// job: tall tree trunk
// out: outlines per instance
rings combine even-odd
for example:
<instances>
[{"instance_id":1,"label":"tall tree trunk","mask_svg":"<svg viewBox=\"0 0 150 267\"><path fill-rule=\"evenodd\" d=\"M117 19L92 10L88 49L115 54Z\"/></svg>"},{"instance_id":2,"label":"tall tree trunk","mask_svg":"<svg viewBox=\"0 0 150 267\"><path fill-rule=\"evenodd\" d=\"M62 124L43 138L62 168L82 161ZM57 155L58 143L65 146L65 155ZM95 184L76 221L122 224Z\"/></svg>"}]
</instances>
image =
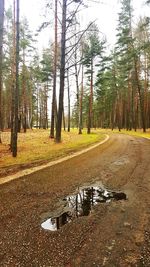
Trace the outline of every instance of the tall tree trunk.
<instances>
[{"instance_id":1,"label":"tall tree trunk","mask_svg":"<svg viewBox=\"0 0 150 267\"><path fill-rule=\"evenodd\" d=\"M26 90L26 73L25 58L25 52L23 48L23 61L22 76L22 88L23 92L22 97L22 104L23 104L22 108L23 114L22 113L23 123L22 121L24 133L26 133L27 127L27 105L26 101L27 103L26 97L27 99Z\"/></svg>"},{"instance_id":2,"label":"tall tree trunk","mask_svg":"<svg viewBox=\"0 0 150 267\"><path fill-rule=\"evenodd\" d=\"M130 35L132 39L132 41L131 46L134 54L133 59L135 74L135 79L139 95L140 106L141 116L143 131L144 132L146 132L146 120L145 116L144 101L144 93L142 96L142 88L139 77L138 66L138 57L135 53L136 51L134 45L132 30L132 26L131 11L131 7L129 11L130 13Z\"/></svg>"},{"instance_id":3,"label":"tall tree trunk","mask_svg":"<svg viewBox=\"0 0 150 267\"><path fill-rule=\"evenodd\" d=\"M57 45L58 47L57 40L57 0L55 0L55 45L54 58L54 62L53 79L53 90L52 101L51 118L50 136L50 138L54 138L54 129L56 122L55 124L56 113L57 115L56 99L56 87L57 71Z\"/></svg>"},{"instance_id":4,"label":"tall tree trunk","mask_svg":"<svg viewBox=\"0 0 150 267\"><path fill-rule=\"evenodd\" d=\"M142 95L142 90L139 78L138 72L137 59L135 55L134 58L134 62L135 74L135 78L138 91L139 95L140 106L141 116L142 124L143 132L146 132L146 122L145 117L144 102L144 95Z\"/></svg>"},{"instance_id":5,"label":"tall tree trunk","mask_svg":"<svg viewBox=\"0 0 150 267\"><path fill-rule=\"evenodd\" d=\"M19 0L17 0L17 6L16 4L17 9L16 16L16 83L14 95L15 95L15 114L14 125L13 130L14 128L13 135L13 142L12 153L13 157L16 157L17 155L17 147L18 129L18 105L19 87L19 39L20 35L19 19L20 15L19 4L20 4Z\"/></svg>"},{"instance_id":6,"label":"tall tree trunk","mask_svg":"<svg viewBox=\"0 0 150 267\"><path fill-rule=\"evenodd\" d=\"M2 119L2 90L3 86L2 77L2 71L3 55L3 35L4 19L4 0L0 0L0 143L2 143L1 136L1 131L3 130Z\"/></svg>"},{"instance_id":7,"label":"tall tree trunk","mask_svg":"<svg viewBox=\"0 0 150 267\"><path fill-rule=\"evenodd\" d=\"M84 76L83 78L84 74L84 68L82 63L82 76L81 85L80 100L80 104L79 119L79 134L82 134L83 122L83 118L82 114L83 116L82 112L83 113L82 109L83 107L83 102L82 104L83 100L83 94L84 86L83 82Z\"/></svg>"},{"instance_id":8,"label":"tall tree trunk","mask_svg":"<svg viewBox=\"0 0 150 267\"><path fill-rule=\"evenodd\" d=\"M63 127L65 132L66 130L66 125L65 120L65 116L64 107L63 109Z\"/></svg>"},{"instance_id":9,"label":"tall tree trunk","mask_svg":"<svg viewBox=\"0 0 150 267\"><path fill-rule=\"evenodd\" d=\"M79 126L79 86L78 75L77 60L77 49L75 49L75 56L74 54L75 60L75 73L76 87L76 97L77 99L76 98L77 102L77 129ZM76 43L76 40L75 41Z\"/></svg>"},{"instance_id":10,"label":"tall tree trunk","mask_svg":"<svg viewBox=\"0 0 150 267\"><path fill-rule=\"evenodd\" d=\"M47 87L45 99L45 110L46 114L45 115L46 125L46 129L48 129L48 103L47 105L48 101L48 94L47 96L48 92L48 85Z\"/></svg>"},{"instance_id":11,"label":"tall tree trunk","mask_svg":"<svg viewBox=\"0 0 150 267\"><path fill-rule=\"evenodd\" d=\"M13 54L12 63L12 82L11 99L11 138L10 145L11 143L10 148L12 153L13 141L13 135L14 121L14 117L15 101L15 96L14 94L15 90L15 86L16 70L16 24L15 26L16 20L16 0L14 0L13 3L13 47L12 56Z\"/></svg>"},{"instance_id":12,"label":"tall tree trunk","mask_svg":"<svg viewBox=\"0 0 150 267\"><path fill-rule=\"evenodd\" d=\"M69 77L69 70L67 70L67 82L68 96L68 132L70 132L70 90Z\"/></svg>"},{"instance_id":13,"label":"tall tree trunk","mask_svg":"<svg viewBox=\"0 0 150 267\"><path fill-rule=\"evenodd\" d=\"M36 128L39 128L39 90L38 86L40 85L37 85L37 91L36 98L37 96L36 103L37 106L36 111Z\"/></svg>"},{"instance_id":14,"label":"tall tree trunk","mask_svg":"<svg viewBox=\"0 0 150 267\"><path fill-rule=\"evenodd\" d=\"M93 59L91 59L91 72L90 87L90 92L89 105L89 109L88 122L88 126L87 133L90 134L92 125L93 108Z\"/></svg>"},{"instance_id":15,"label":"tall tree trunk","mask_svg":"<svg viewBox=\"0 0 150 267\"><path fill-rule=\"evenodd\" d=\"M67 5L67 1L65 0L63 0L63 4L62 25L61 42L61 56L60 73L60 83L59 100L59 105L57 118L56 135L56 142L61 142L61 131L62 123L63 107L64 91L65 73L65 57L66 39L66 19Z\"/></svg>"},{"instance_id":16,"label":"tall tree trunk","mask_svg":"<svg viewBox=\"0 0 150 267\"><path fill-rule=\"evenodd\" d=\"M138 118L138 93L136 92L134 103L135 101L134 106L135 104L135 114L134 112L135 121L134 130L136 131L137 130Z\"/></svg>"},{"instance_id":17,"label":"tall tree trunk","mask_svg":"<svg viewBox=\"0 0 150 267\"><path fill-rule=\"evenodd\" d=\"M147 55L148 54L144 53L144 111L146 119L146 122L145 123L147 128L148 122L147 124L148 112L148 60Z\"/></svg>"}]
</instances>

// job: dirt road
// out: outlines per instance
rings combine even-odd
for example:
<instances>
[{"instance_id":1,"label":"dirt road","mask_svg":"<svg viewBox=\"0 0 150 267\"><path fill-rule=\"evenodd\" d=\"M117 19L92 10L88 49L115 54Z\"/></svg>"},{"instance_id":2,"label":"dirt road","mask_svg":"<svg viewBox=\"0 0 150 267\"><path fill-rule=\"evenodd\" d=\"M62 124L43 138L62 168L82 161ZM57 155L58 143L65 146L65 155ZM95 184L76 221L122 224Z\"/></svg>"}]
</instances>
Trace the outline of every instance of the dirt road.
<instances>
[{"instance_id":1,"label":"dirt road","mask_svg":"<svg viewBox=\"0 0 150 267\"><path fill-rule=\"evenodd\" d=\"M150 266L150 159L150 141L145 139L132 137L120 134L112 134L107 142L92 150L77 157L23 177L7 184L1 185L0 190L0 212L1 216L0 231L0 266L4 267L8 266L13 267L19 266L24 267L91 267L95 266L118 267L136 266L141 267L146 267ZM95 206L89 216L85 216L78 218L67 224L57 231L53 232L42 229L41 224L50 211L55 211L60 199L74 192L77 188L86 184L88 185L100 181L109 189L126 193L128 200L114 201L107 203L101 203Z\"/></svg>"}]
</instances>

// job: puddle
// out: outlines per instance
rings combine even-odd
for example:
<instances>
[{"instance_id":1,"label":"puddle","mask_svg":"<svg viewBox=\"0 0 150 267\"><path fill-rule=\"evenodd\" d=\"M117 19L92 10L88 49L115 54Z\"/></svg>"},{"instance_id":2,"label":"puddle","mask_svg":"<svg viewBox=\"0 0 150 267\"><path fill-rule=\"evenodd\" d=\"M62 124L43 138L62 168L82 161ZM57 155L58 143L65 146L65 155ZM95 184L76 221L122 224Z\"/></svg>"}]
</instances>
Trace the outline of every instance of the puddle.
<instances>
[{"instance_id":1,"label":"puddle","mask_svg":"<svg viewBox=\"0 0 150 267\"><path fill-rule=\"evenodd\" d=\"M124 157L123 157L119 159L114 162L113 161L113 165L119 166L124 165L129 163L129 162L128 158Z\"/></svg>"},{"instance_id":2,"label":"puddle","mask_svg":"<svg viewBox=\"0 0 150 267\"><path fill-rule=\"evenodd\" d=\"M103 185L99 186L95 185L97 186L88 186L80 188L77 193L68 196L63 199L62 207L62 211L61 215L59 210L58 215L56 210L55 216L51 216L40 225L44 229L52 231L56 231L66 224L69 223L76 218L83 216L87 216L91 213L92 207L98 204L99 203L108 203L115 200L117 201L120 200L126 200L126 194L122 192L116 192L108 190L102 186Z\"/></svg>"}]
</instances>

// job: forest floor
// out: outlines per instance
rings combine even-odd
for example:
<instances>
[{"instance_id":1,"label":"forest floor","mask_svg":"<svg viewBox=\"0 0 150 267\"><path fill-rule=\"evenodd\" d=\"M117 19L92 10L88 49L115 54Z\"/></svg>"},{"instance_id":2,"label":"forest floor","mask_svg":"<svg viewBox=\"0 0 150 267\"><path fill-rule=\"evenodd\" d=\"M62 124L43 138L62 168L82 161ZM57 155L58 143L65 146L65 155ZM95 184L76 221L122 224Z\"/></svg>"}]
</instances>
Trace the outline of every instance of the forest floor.
<instances>
[{"instance_id":1,"label":"forest floor","mask_svg":"<svg viewBox=\"0 0 150 267\"><path fill-rule=\"evenodd\" d=\"M109 133L110 137L108 141L83 154L52 166L48 167L0 186L0 212L1 216L0 233L1 238L0 245L0 266L3 267L71 267L91 267L95 266L100 267L104 266L109 267L146 267L150 266L150 154L150 140L133 136L115 133ZM125 193L128 199L124 200L114 201L104 203L100 203L91 208L88 216L83 216L75 219L62 227L57 231L52 231L46 230L41 227L41 223L47 219L52 213L55 214L62 208L63 199L67 196L74 193L79 187L88 186L98 183L102 183L108 190Z\"/></svg>"},{"instance_id":2,"label":"forest floor","mask_svg":"<svg viewBox=\"0 0 150 267\"><path fill-rule=\"evenodd\" d=\"M87 135L85 129L83 130L83 134L79 136L77 129L71 129L71 132L63 131L62 134L62 142L58 144L54 142L54 139L49 138L49 130L38 129L32 129L34 130L29 130L25 133L22 132L18 134L18 154L16 158L13 158L10 149L10 131L4 131L1 136L2 138L2 144L0 144L0 177L5 177L13 173L16 173L20 171L35 167L36 166L40 166L52 161L62 158L66 156L74 154L76 152L88 147L95 143L102 141L106 136L99 130L95 131L93 130L91 134Z\"/></svg>"},{"instance_id":3,"label":"forest floor","mask_svg":"<svg viewBox=\"0 0 150 267\"><path fill-rule=\"evenodd\" d=\"M6 131L2 132L1 136L2 140L2 144L0 144L0 178L9 176L13 174L17 174L14 178L20 175L27 174L39 168L46 166L49 162L53 162L68 156L72 155L77 152L85 149L92 146L94 144L98 144L106 138L105 131L104 129L100 129L92 130L91 134L87 135L86 129L83 130L83 134L79 135L77 129L73 129L69 132L65 131L62 132L62 142L58 144L53 139L49 138L49 130L37 129L28 130L25 134L24 132L18 133L18 154L16 158L13 158L10 149L10 131ZM142 132L142 130L134 131L130 131L122 130L120 133L116 128L113 132L116 133L127 134L135 136L142 137L150 139L150 129L145 133ZM107 133L112 133L112 131L107 129ZM0 183L2 183L2 178Z\"/></svg>"}]
</instances>

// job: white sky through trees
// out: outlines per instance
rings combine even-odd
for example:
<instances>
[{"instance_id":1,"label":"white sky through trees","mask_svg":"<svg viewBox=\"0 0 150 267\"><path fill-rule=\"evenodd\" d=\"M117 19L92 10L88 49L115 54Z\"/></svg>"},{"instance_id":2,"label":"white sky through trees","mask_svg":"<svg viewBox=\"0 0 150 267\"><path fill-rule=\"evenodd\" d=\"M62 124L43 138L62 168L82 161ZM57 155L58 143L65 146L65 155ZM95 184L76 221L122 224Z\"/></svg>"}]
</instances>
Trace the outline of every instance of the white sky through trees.
<instances>
[{"instance_id":1,"label":"white sky through trees","mask_svg":"<svg viewBox=\"0 0 150 267\"><path fill-rule=\"evenodd\" d=\"M91 2L90 7L80 14L81 25L82 29L86 27L89 22L96 20L96 24L98 25L99 29L106 37L108 44L108 50L112 49L115 42L115 36L116 32L115 30L117 26L118 22L118 15L120 4L120 0L87 0L87 2ZM49 40L53 40L54 34L54 26L53 24L54 20L54 16L53 12L47 13L45 7L49 0L20 0L20 11L21 17L26 17L29 23L29 27L33 32L35 34L37 30L44 21L51 21L51 25L47 29L42 31L37 38L38 40L37 45L40 51L48 47ZM145 5L146 0L132 0L132 4L134 11L134 17L133 22L135 26L140 17L146 16L150 16L150 6ZM6 8L13 4L13 0L5 0ZM71 92L71 99L74 98L72 94L76 94ZM73 80L72 84L73 88L75 83ZM93 1L102 2L98 4Z\"/></svg>"},{"instance_id":2,"label":"white sky through trees","mask_svg":"<svg viewBox=\"0 0 150 267\"><path fill-rule=\"evenodd\" d=\"M80 14L81 20L81 24L86 25L91 21L96 20L96 24L98 25L100 31L105 34L109 44L111 45L115 43L115 30L117 26L118 15L120 3L120 0L89 0L86 2L90 3L91 1L90 7ZM48 21L49 18L52 22L54 20L52 13L46 16L46 10L45 6L48 0L20 0L20 9L21 17L26 16L29 22L30 28L35 32L43 21ZM150 8L144 4L147 0L132 0L132 3L134 11L134 23L138 20L139 16L150 16ZM39 43L38 47L42 48L47 46L48 40L53 37L53 26L51 25L48 29L41 33L38 39ZM13 0L6 0L6 5L7 7L12 4ZM101 2L98 4L95 2Z\"/></svg>"}]
</instances>

